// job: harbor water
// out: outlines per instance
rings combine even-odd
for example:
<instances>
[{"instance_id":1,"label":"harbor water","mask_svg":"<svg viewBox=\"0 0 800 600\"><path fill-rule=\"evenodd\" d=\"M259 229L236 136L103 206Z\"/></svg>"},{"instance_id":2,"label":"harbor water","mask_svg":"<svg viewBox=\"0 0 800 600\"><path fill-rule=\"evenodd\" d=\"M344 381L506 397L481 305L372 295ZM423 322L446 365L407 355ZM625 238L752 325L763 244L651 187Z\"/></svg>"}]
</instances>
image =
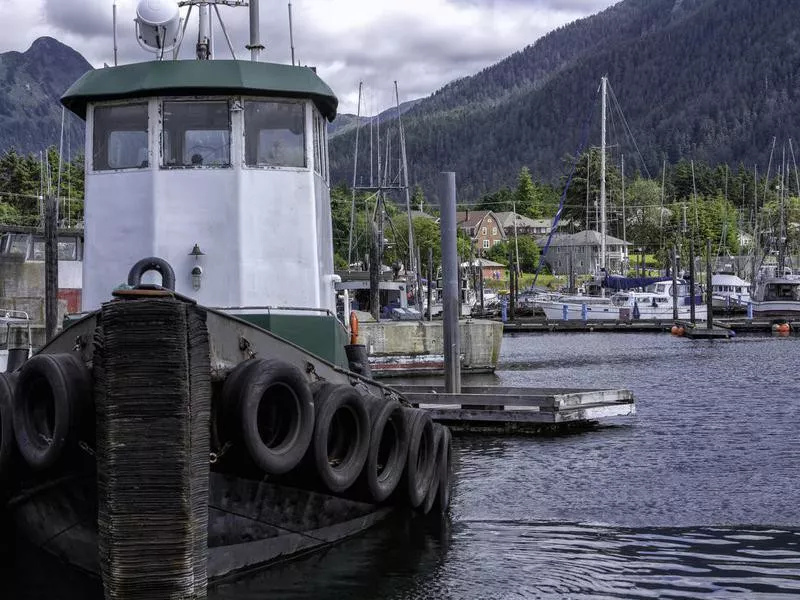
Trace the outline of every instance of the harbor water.
<instances>
[{"instance_id":1,"label":"harbor water","mask_svg":"<svg viewBox=\"0 0 800 600\"><path fill-rule=\"evenodd\" d=\"M505 337L498 375L474 382L533 387L626 387L636 394L638 416L581 433L555 437L457 437L457 477L450 520L442 523L396 520L315 555L214 586L209 597L220 600L315 599L357 599L654 598L800 598L800 374L797 369L800 338L742 337L727 341L693 341L662 334L541 334ZM31 549L14 549L0 563L0 598L64 599L100 597L99 586L78 577Z\"/></svg>"}]
</instances>

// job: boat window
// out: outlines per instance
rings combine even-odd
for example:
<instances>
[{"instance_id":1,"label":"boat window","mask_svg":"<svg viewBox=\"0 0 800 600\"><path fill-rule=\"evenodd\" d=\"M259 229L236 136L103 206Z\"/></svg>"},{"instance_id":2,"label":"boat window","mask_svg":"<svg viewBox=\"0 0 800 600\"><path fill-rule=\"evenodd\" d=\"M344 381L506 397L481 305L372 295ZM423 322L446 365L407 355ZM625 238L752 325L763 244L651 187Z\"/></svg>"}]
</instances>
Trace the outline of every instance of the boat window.
<instances>
[{"instance_id":1,"label":"boat window","mask_svg":"<svg viewBox=\"0 0 800 600\"><path fill-rule=\"evenodd\" d=\"M33 237L33 249L31 257L31 260L36 261L45 261L45 243L44 238L38 237Z\"/></svg>"},{"instance_id":2,"label":"boat window","mask_svg":"<svg viewBox=\"0 0 800 600\"><path fill-rule=\"evenodd\" d=\"M26 234L12 234L10 244L8 247L8 253L11 254L21 255L23 257L27 257L30 236Z\"/></svg>"},{"instance_id":3,"label":"boat window","mask_svg":"<svg viewBox=\"0 0 800 600\"><path fill-rule=\"evenodd\" d=\"M78 260L77 251L77 240L73 238L74 239L58 239L58 260Z\"/></svg>"},{"instance_id":4,"label":"boat window","mask_svg":"<svg viewBox=\"0 0 800 600\"><path fill-rule=\"evenodd\" d=\"M93 122L93 170L106 170L136 168L146 168L148 164L148 108L146 103L95 107Z\"/></svg>"},{"instance_id":5,"label":"boat window","mask_svg":"<svg viewBox=\"0 0 800 600\"><path fill-rule=\"evenodd\" d=\"M163 167L230 167L230 122L228 101L168 101L163 103L163 120L162 153Z\"/></svg>"},{"instance_id":6,"label":"boat window","mask_svg":"<svg viewBox=\"0 0 800 600\"><path fill-rule=\"evenodd\" d=\"M296 102L268 101L246 101L244 113L245 129L245 165L250 166L306 167L304 104Z\"/></svg>"},{"instance_id":7,"label":"boat window","mask_svg":"<svg viewBox=\"0 0 800 600\"><path fill-rule=\"evenodd\" d=\"M315 112L312 120L313 126L313 135L314 157L314 171L322 175L323 170L322 159L322 141L321 126L319 117Z\"/></svg>"}]
</instances>

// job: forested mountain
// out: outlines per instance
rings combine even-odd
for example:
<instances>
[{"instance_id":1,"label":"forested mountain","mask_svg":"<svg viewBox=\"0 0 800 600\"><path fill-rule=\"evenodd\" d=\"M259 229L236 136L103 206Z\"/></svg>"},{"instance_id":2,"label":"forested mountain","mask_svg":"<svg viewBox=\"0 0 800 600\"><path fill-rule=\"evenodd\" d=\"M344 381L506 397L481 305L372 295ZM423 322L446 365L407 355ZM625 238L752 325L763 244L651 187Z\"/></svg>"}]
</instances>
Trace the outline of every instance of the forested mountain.
<instances>
[{"instance_id":1,"label":"forested mountain","mask_svg":"<svg viewBox=\"0 0 800 600\"><path fill-rule=\"evenodd\" d=\"M329 125L329 133L330 137L336 137L354 129L359 121L358 115L345 113L338 115L334 122ZM379 114L371 117L363 116L360 119L362 126L368 125L372 121L382 123L387 120L392 120L396 119L398 107L392 107L385 110ZM419 103L423 99L416 99L400 103L399 108L401 117Z\"/></svg>"},{"instance_id":2,"label":"forested mountain","mask_svg":"<svg viewBox=\"0 0 800 600\"><path fill-rule=\"evenodd\" d=\"M62 113L59 98L71 84L92 67L82 56L69 47L49 37L43 37L36 40L26 52L8 52L0 54L0 150L6 151L12 148L23 154L38 153L50 146L59 146ZM75 152L83 146L83 123L67 111L66 122L68 129L70 145Z\"/></svg>"},{"instance_id":3,"label":"forested mountain","mask_svg":"<svg viewBox=\"0 0 800 600\"><path fill-rule=\"evenodd\" d=\"M521 167L528 166L535 178L557 183L566 167L565 157L574 155L586 137L590 145L600 145L600 108L597 90L601 76L607 74L651 175L658 173L664 160L673 164L682 159L766 167L772 138L800 138L800 26L800 2L779 0L625 0L602 12L558 29L528 47L475 75L451 83L413 107L404 117L411 181L421 184L429 195L435 194L435 174L442 170L456 170L461 200L475 200L514 181ZM332 140L332 169L335 182L346 182L351 177L354 136L350 131ZM626 126L618 116L610 124L609 141L625 152L628 172L644 168L623 132Z\"/></svg>"}]
</instances>

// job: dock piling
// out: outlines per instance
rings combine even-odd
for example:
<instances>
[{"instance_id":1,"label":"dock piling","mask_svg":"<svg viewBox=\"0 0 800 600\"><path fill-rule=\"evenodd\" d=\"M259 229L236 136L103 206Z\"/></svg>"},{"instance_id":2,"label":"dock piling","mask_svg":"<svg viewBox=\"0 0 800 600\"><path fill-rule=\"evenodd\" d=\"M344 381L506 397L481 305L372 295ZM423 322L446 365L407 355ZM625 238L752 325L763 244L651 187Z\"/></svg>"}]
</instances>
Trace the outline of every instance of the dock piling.
<instances>
[{"instance_id":1,"label":"dock piling","mask_svg":"<svg viewBox=\"0 0 800 600\"><path fill-rule=\"evenodd\" d=\"M456 222L456 188L454 172L441 172L440 177L439 199L440 205L443 288L443 322L445 374L445 387L448 393L460 393L461 387L459 327L458 322L460 310L459 266L457 261Z\"/></svg>"}]
</instances>

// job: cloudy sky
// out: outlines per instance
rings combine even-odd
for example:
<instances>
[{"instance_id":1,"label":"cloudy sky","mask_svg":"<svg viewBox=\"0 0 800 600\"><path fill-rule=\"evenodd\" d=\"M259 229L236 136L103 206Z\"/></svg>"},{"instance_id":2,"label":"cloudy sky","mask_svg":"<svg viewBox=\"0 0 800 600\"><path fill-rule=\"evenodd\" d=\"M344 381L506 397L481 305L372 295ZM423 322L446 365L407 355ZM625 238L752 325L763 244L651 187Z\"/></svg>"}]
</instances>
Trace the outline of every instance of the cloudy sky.
<instances>
[{"instance_id":1,"label":"cloudy sky","mask_svg":"<svg viewBox=\"0 0 800 600\"><path fill-rule=\"evenodd\" d=\"M542 35L562 25L604 9L619 0L294 0L292 4L296 58L303 64L314 65L340 98L340 112L356 112L359 81L363 80L366 92L361 114L373 114L393 103L393 82L397 79L402 101L428 95L451 80L474 73L538 39ZM33 40L46 34L75 48L97 67L113 62L112 23L112 0L0 0L3 11L3 35L0 39L0 52L27 49ZM266 61L290 62L287 0L261 0L262 42L267 46ZM117 0L120 63L147 60L134 38L133 19L138 0ZM248 39L248 9L220 6L220 12L240 58L250 56L243 48ZM196 36L196 23L190 23L181 57L190 58ZM217 58L231 58L220 29L216 27L215 49Z\"/></svg>"}]
</instances>

